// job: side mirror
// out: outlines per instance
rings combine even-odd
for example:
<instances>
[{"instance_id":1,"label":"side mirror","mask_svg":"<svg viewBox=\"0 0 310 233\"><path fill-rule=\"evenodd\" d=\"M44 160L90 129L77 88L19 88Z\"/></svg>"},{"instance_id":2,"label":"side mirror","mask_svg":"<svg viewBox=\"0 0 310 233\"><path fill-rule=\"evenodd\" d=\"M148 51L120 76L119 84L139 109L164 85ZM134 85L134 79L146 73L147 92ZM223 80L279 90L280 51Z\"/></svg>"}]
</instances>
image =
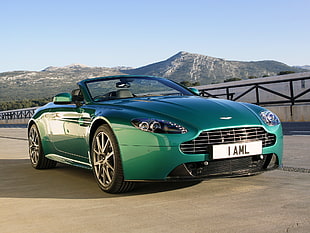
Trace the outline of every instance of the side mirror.
<instances>
[{"instance_id":1,"label":"side mirror","mask_svg":"<svg viewBox=\"0 0 310 233\"><path fill-rule=\"evenodd\" d=\"M53 103L56 104L71 104L72 102L72 97L70 93L59 93L61 94L57 94L53 99Z\"/></svg>"},{"instance_id":2,"label":"side mirror","mask_svg":"<svg viewBox=\"0 0 310 233\"><path fill-rule=\"evenodd\" d=\"M200 93L198 89L191 87L188 88L194 93L198 95L200 95Z\"/></svg>"}]
</instances>

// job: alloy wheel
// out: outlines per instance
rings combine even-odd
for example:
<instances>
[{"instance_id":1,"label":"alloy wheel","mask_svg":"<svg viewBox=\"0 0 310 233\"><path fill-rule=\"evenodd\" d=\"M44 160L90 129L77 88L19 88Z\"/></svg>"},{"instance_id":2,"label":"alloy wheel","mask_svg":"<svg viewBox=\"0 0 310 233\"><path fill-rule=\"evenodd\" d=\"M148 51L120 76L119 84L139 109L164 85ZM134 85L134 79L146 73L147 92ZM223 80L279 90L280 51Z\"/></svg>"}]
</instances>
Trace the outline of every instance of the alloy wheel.
<instances>
[{"instance_id":1,"label":"alloy wheel","mask_svg":"<svg viewBox=\"0 0 310 233\"><path fill-rule=\"evenodd\" d=\"M29 133L29 153L32 164L36 165L37 164L38 164L40 153L40 140L39 135L37 131L36 127L31 127Z\"/></svg>"},{"instance_id":2,"label":"alloy wheel","mask_svg":"<svg viewBox=\"0 0 310 233\"><path fill-rule=\"evenodd\" d=\"M99 132L96 136L95 140L95 144L93 148L93 154L94 164L93 162L95 174L98 180L103 187L107 187L112 183L115 172L115 154L113 146L111 140L107 134L103 132Z\"/></svg>"}]
</instances>

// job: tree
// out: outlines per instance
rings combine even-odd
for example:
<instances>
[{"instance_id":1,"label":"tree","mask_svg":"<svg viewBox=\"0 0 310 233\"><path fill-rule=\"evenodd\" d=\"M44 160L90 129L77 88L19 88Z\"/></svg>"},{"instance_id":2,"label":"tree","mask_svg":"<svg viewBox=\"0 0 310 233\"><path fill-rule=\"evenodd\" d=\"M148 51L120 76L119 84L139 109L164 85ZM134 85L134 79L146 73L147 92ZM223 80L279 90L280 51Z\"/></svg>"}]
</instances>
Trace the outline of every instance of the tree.
<instances>
[{"instance_id":1,"label":"tree","mask_svg":"<svg viewBox=\"0 0 310 233\"><path fill-rule=\"evenodd\" d=\"M180 84L186 87L190 87L191 85L192 84L188 81L181 81Z\"/></svg>"},{"instance_id":2,"label":"tree","mask_svg":"<svg viewBox=\"0 0 310 233\"><path fill-rule=\"evenodd\" d=\"M243 80L240 78L232 78L224 80L224 82L228 82L237 81Z\"/></svg>"},{"instance_id":3,"label":"tree","mask_svg":"<svg viewBox=\"0 0 310 233\"><path fill-rule=\"evenodd\" d=\"M187 81L181 81L180 84L186 87L199 86L200 86L200 82L192 82L194 83Z\"/></svg>"},{"instance_id":4,"label":"tree","mask_svg":"<svg viewBox=\"0 0 310 233\"><path fill-rule=\"evenodd\" d=\"M51 101L51 99L49 98L46 98L42 99L33 99L15 100L3 102L0 103L0 111L10 110L17 109L28 108L33 107L42 106L47 103Z\"/></svg>"},{"instance_id":5,"label":"tree","mask_svg":"<svg viewBox=\"0 0 310 233\"><path fill-rule=\"evenodd\" d=\"M277 74L279 75L284 75L288 74L297 73L294 71L282 71Z\"/></svg>"}]
</instances>

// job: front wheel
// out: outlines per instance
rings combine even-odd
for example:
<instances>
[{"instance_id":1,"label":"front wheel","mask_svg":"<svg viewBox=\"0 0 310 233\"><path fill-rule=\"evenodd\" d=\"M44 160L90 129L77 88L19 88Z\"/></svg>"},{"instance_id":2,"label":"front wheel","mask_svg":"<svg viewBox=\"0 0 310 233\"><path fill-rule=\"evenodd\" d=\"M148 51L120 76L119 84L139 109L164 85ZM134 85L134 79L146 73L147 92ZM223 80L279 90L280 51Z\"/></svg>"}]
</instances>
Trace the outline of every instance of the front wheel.
<instances>
[{"instance_id":1,"label":"front wheel","mask_svg":"<svg viewBox=\"0 0 310 233\"><path fill-rule=\"evenodd\" d=\"M42 169L53 168L56 166L57 162L49 159L44 156L43 150L41 142L41 138L37 127L34 123L30 128L28 132L29 152L29 153L31 164L34 168L38 169Z\"/></svg>"},{"instance_id":2,"label":"front wheel","mask_svg":"<svg viewBox=\"0 0 310 233\"><path fill-rule=\"evenodd\" d=\"M94 175L97 182L100 188L104 191L110 193L115 193L128 192L134 188L134 183L125 181L124 180L122 165L119 148L114 134L110 128L106 125L101 125L96 131L92 141L91 154L91 159Z\"/></svg>"}]
</instances>

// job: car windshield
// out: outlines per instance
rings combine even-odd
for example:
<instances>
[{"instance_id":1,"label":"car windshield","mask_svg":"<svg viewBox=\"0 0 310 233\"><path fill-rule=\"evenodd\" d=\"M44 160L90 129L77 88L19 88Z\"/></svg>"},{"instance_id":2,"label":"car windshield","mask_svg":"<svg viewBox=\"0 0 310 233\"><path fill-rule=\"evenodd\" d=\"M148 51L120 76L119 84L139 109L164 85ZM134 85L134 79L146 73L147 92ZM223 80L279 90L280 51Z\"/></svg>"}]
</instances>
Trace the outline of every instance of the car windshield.
<instances>
[{"instance_id":1,"label":"car windshield","mask_svg":"<svg viewBox=\"0 0 310 233\"><path fill-rule=\"evenodd\" d=\"M85 83L93 100L96 101L102 101L114 99L135 98L147 97L158 96L173 96L194 95L191 91L169 80L161 78L149 77L117 77L97 79L91 80Z\"/></svg>"}]
</instances>

